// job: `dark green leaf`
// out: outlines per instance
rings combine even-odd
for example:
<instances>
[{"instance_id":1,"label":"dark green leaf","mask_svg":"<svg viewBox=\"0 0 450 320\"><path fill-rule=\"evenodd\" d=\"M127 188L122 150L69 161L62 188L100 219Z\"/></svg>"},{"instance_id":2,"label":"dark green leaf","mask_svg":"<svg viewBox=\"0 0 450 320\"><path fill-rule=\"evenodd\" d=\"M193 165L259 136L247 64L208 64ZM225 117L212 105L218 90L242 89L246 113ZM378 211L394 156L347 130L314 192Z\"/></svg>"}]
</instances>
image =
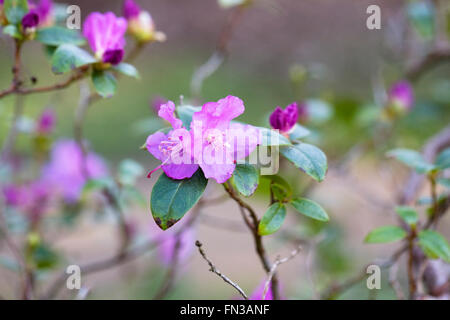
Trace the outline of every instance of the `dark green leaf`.
<instances>
[{"instance_id":1,"label":"dark green leaf","mask_svg":"<svg viewBox=\"0 0 450 320\"><path fill-rule=\"evenodd\" d=\"M177 114L179 119L182 120L183 126L189 130L190 129L190 125L192 121L193 114L201 110L201 107L192 106L188 105L185 105L177 107Z\"/></svg>"},{"instance_id":2,"label":"dark green leaf","mask_svg":"<svg viewBox=\"0 0 450 320\"><path fill-rule=\"evenodd\" d=\"M275 130L270 129L262 127L258 127L261 133L262 137L261 146L286 146L291 145L291 142L285 137L279 133Z\"/></svg>"},{"instance_id":3,"label":"dark green leaf","mask_svg":"<svg viewBox=\"0 0 450 320\"><path fill-rule=\"evenodd\" d=\"M83 66L95 63L96 59L87 52L71 44L65 44L58 47L54 53L51 61L52 67L52 71L57 74L62 74Z\"/></svg>"},{"instance_id":4,"label":"dark green leaf","mask_svg":"<svg viewBox=\"0 0 450 320\"><path fill-rule=\"evenodd\" d=\"M408 166L414 169L419 173L426 173L436 168L435 166L426 162L420 153L414 150L406 149L394 149L396 150L388 151L387 155L394 158Z\"/></svg>"},{"instance_id":5,"label":"dark green leaf","mask_svg":"<svg viewBox=\"0 0 450 320\"><path fill-rule=\"evenodd\" d=\"M407 206L398 206L400 207L396 207L395 210L400 217L408 224L410 225L414 225L417 223L418 219L418 215L415 209Z\"/></svg>"},{"instance_id":6,"label":"dark green leaf","mask_svg":"<svg viewBox=\"0 0 450 320\"><path fill-rule=\"evenodd\" d=\"M305 198L295 198L297 199L293 199L290 203L297 211L304 215L316 220L323 221L325 222L329 220L329 218L327 214L323 208L320 205L313 201Z\"/></svg>"},{"instance_id":7,"label":"dark green leaf","mask_svg":"<svg viewBox=\"0 0 450 320\"><path fill-rule=\"evenodd\" d=\"M85 43L85 39L76 30L72 30L64 27L55 26L51 27L38 29L36 33L36 40L46 45L55 46L64 45L62 44L82 45Z\"/></svg>"},{"instance_id":8,"label":"dark green leaf","mask_svg":"<svg viewBox=\"0 0 450 320\"><path fill-rule=\"evenodd\" d=\"M182 180L175 180L168 177L163 173L159 178L153 188L151 196L151 209L154 220L161 229L165 230L171 227L183 217L198 201L206 188L207 180L204 176L202 171L199 169L191 178Z\"/></svg>"},{"instance_id":9,"label":"dark green leaf","mask_svg":"<svg viewBox=\"0 0 450 320\"><path fill-rule=\"evenodd\" d=\"M430 230L424 230L418 233L419 241L420 245L424 251L429 257L433 259L440 258L446 261L446 262L450 262L450 247L447 241L442 235L437 232Z\"/></svg>"},{"instance_id":10,"label":"dark green leaf","mask_svg":"<svg viewBox=\"0 0 450 320\"><path fill-rule=\"evenodd\" d=\"M233 180L237 190L243 195L247 197L251 196L254 192L258 186L259 182L259 174L257 169L253 166L249 164L237 164L233 176Z\"/></svg>"},{"instance_id":11,"label":"dark green leaf","mask_svg":"<svg viewBox=\"0 0 450 320\"><path fill-rule=\"evenodd\" d=\"M324 179L326 174L327 168L327 159L325 154L318 148L312 145L304 143L286 147L282 147L280 151L282 155L290 161L297 167L302 170L309 175L314 179L320 182Z\"/></svg>"},{"instance_id":12,"label":"dark green leaf","mask_svg":"<svg viewBox=\"0 0 450 320\"><path fill-rule=\"evenodd\" d=\"M258 227L258 231L259 235L268 235L272 234L278 230L283 223L286 215L286 210L285 206L281 203L277 202L270 206L262 218L260 222Z\"/></svg>"},{"instance_id":13,"label":"dark green leaf","mask_svg":"<svg viewBox=\"0 0 450 320\"><path fill-rule=\"evenodd\" d=\"M366 236L365 241L367 243L381 243L394 242L404 238L408 235L405 230L397 226L383 226L373 230Z\"/></svg>"},{"instance_id":14,"label":"dark green leaf","mask_svg":"<svg viewBox=\"0 0 450 320\"><path fill-rule=\"evenodd\" d=\"M445 169L450 168L450 147L449 147L440 152L436 159L435 164L440 170L444 170Z\"/></svg>"},{"instance_id":15,"label":"dark green leaf","mask_svg":"<svg viewBox=\"0 0 450 320\"><path fill-rule=\"evenodd\" d=\"M9 23L17 25L17 24L21 23L21 21L23 17L28 11L28 1L26 0L5 0L3 6L3 10L7 19Z\"/></svg>"},{"instance_id":16,"label":"dark green leaf","mask_svg":"<svg viewBox=\"0 0 450 320\"><path fill-rule=\"evenodd\" d=\"M137 78L137 80L140 76L138 71L133 65L126 63L123 62L115 66L113 66L113 69L127 76Z\"/></svg>"},{"instance_id":17,"label":"dark green leaf","mask_svg":"<svg viewBox=\"0 0 450 320\"><path fill-rule=\"evenodd\" d=\"M103 97L107 98L113 96L116 90L117 86L116 80L114 76L114 75L109 72L105 71L101 71L95 70L92 74L92 80L95 88L98 94Z\"/></svg>"},{"instance_id":18,"label":"dark green leaf","mask_svg":"<svg viewBox=\"0 0 450 320\"><path fill-rule=\"evenodd\" d=\"M59 261L59 258L55 251L54 251L49 247L45 245L41 244L34 248L32 256L37 268L42 270L43 269L50 269L55 266L56 266Z\"/></svg>"}]
</instances>

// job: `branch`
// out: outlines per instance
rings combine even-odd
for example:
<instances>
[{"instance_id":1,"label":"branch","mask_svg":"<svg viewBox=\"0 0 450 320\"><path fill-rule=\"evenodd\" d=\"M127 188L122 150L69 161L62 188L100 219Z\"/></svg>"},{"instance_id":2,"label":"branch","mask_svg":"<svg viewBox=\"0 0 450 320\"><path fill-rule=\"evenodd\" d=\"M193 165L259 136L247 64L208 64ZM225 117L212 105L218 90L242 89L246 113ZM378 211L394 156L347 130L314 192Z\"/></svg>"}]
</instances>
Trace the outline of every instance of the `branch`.
<instances>
[{"instance_id":1,"label":"branch","mask_svg":"<svg viewBox=\"0 0 450 320\"><path fill-rule=\"evenodd\" d=\"M428 71L432 69L438 65L444 62L450 62L450 48L444 47L446 48L439 48L432 51L425 56L417 62L415 64L411 64L408 68L406 72L406 77L412 81L416 81L421 77Z\"/></svg>"},{"instance_id":2,"label":"branch","mask_svg":"<svg viewBox=\"0 0 450 320\"><path fill-rule=\"evenodd\" d=\"M198 248L199 252L203 258L208 264L210 268L209 270L217 275L221 278L223 279L223 281L227 283L237 290L242 297L246 300L248 300L248 296L245 293L236 283L231 280L217 269L210 259L206 256L206 254L202 248L202 244L198 239L195 243L195 244Z\"/></svg>"}]
</instances>

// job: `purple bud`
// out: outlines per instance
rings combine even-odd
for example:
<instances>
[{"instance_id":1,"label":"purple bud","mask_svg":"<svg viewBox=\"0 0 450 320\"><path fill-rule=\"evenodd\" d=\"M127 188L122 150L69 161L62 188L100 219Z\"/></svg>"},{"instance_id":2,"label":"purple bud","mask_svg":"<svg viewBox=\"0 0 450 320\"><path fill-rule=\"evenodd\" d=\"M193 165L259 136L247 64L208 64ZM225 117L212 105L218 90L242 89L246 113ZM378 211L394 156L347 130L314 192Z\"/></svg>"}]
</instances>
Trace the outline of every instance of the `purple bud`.
<instances>
[{"instance_id":1,"label":"purple bud","mask_svg":"<svg viewBox=\"0 0 450 320\"><path fill-rule=\"evenodd\" d=\"M285 133L292 129L296 123L298 119L298 108L297 103L293 103L289 105L283 110L279 105L276 108L270 116L269 121L272 128L277 129L284 133Z\"/></svg>"},{"instance_id":2,"label":"purple bud","mask_svg":"<svg viewBox=\"0 0 450 320\"><path fill-rule=\"evenodd\" d=\"M115 65L119 64L122 60L124 55L124 50L122 49L113 49L111 50L107 50L103 55L103 62L106 63L110 63L114 65Z\"/></svg>"},{"instance_id":3,"label":"purple bud","mask_svg":"<svg viewBox=\"0 0 450 320\"><path fill-rule=\"evenodd\" d=\"M399 81L392 86L388 97L389 105L397 109L397 108L404 111L410 110L412 108L414 101L414 95L413 90L409 82L405 81Z\"/></svg>"},{"instance_id":4,"label":"purple bud","mask_svg":"<svg viewBox=\"0 0 450 320\"><path fill-rule=\"evenodd\" d=\"M23 17L21 22L24 29L32 28L36 27L39 23L39 14L34 11L30 11Z\"/></svg>"},{"instance_id":5,"label":"purple bud","mask_svg":"<svg viewBox=\"0 0 450 320\"><path fill-rule=\"evenodd\" d=\"M39 119L37 127L37 131L42 134L46 134L50 133L53 129L55 124L56 117L54 111L51 109L47 109L45 110L44 110Z\"/></svg>"},{"instance_id":6,"label":"purple bud","mask_svg":"<svg viewBox=\"0 0 450 320\"><path fill-rule=\"evenodd\" d=\"M132 18L138 17L141 11L139 5L132 0L125 0L123 7L123 13L124 17L128 20Z\"/></svg>"}]
</instances>

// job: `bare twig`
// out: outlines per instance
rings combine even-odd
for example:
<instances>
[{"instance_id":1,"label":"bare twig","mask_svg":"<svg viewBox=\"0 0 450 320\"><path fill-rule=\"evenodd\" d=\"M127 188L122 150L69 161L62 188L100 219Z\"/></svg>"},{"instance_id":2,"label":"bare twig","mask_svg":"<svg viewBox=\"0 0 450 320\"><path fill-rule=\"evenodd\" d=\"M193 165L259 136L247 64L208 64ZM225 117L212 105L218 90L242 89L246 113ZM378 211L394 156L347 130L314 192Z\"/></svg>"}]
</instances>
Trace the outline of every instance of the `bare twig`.
<instances>
[{"instance_id":1,"label":"bare twig","mask_svg":"<svg viewBox=\"0 0 450 320\"><path fill-rule=\"evenodd\" d=\"M246 300L248 300L248 296L245 293L236 283L231 280L225 275L218 270L213 263L206 255L206 254L202 248L202 244L201 242L197 240L195 244L198 248L199 252L203 258L208 264L210 268L209 270L219 276L222 280L230 285L237 290L242 297Z\"/></svg>"}]
</instances>

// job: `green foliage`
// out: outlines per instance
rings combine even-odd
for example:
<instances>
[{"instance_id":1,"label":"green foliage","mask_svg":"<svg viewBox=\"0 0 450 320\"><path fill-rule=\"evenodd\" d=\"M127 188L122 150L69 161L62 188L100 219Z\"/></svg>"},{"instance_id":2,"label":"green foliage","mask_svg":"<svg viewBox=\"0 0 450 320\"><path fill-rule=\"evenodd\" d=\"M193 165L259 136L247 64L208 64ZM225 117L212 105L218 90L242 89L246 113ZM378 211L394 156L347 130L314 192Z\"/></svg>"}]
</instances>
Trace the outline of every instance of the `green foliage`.
<instances>
[{"instance_id":1,"label":"green foliage","mask_svg":"<svg viewBox=\"0 0 450 320\"><path fill-rule=\"evenodd\" d=\"M298 124L296 124L293 129L289 135L290 140L298 140L306 137L310 135L312 133L308 129Z\"/></svg>"},{"instance_id":2,"label":"green foliage","mask_svg":"<svg viewBox=\"0 0 450 320\"><path fill-rule=\"evenodd\" d=\"M22 39L23 36L22 35L20 31L17 26L11 24L6 26L3 29L3 33L8 35L14 38L18 39Z\"/></svg>"},{"instance_id":3,"label":"green foliage","mask_svg":"<svg viewBox=\"0 0 450 320\"><path fill-rule=\"evenodd\" d=\"M270 187L275 199L281 202L287 201L292 195L292 189L289 183L279 175L265 175L261 178L267 179L271 181L270 186Z\"/></svg>"},{"instance_id":4,"label":"green foliage","mask_svg":"<svg viewBox=\"0 0 450 320\"><path fill-rule=\"evenodd\" d=\"M112 67L115 70L127 76L139 79L140 77L138 70L132 65L124 62Z\"/></svg>"},{"instance_id":5,"label":"green foliage","mask_svg":"<svg viewBox=\"0 0 450 320\"><path fill-rule=\"evenodd\" d=\"M251 196L255 191L258 186L259 182L259 174L257 168L249 164L237 164L232 177L235 186L238 192L247 197Z\"/></svg>"},{"instance_id":6,"label":"green foliage","mask_svg":"<svg viewBox=\"0 0 450 320\"><path fill-rule=\"evenodd\" d=\"M151 210L154 220L161 229L165 230L171 227L177 222L198 202L206 187L208 180L204 177L203 172L199 169L190 179L176 180L167 177L165 173L162 173L152 190L151 197Z\"/></svg>"},{"instance_id":7,"label":"green foliage","mask_svg":"<svg viewBox=\"0 0 450 320\"><path fill-rule=\"evenodd\" d=\"M81 49L74 45L70 44L63 44L56 49L51 60L52 71L57 74L62 74L83 66L95 63L96 59L87 52L85 50Z\"/></svg>"},{"instance_id":8,"label":"green foliage","mask_svg":"<svg viewBox=\"0 0 450 320\"><path fill-rule=\"evenodd\" d=\"M178 107L177 108L177 114L180 120L182 120L183 126L188 130L190 130L190 125L192 121L193 114L201 110L201 107L199 107L188 105L183 105Z\"/></svg>"},{"instance_id":9,"label":"green foliage","mask_svg":"<svg viewBox=\"0 0 450 320\"><path fill-rule=\"evenodd\" d=\"M325 222L329 221L329 217L325 211L320 205L313 201L305 198L296 198L291 201L290 204L300 213L313 219Z\"/></svg>"},{"instance_id":10,"label":"green foliage","mask_svg":"<svg viewBox=\"0 0 450 320\"><path fill-rule=\"evenodd\" d=\"M64 27L54 26L53 27L43 28L37 30L35 39L40 42L46 45L53 46L57 46L65 44L82 45L86 42L83 36L75 30L72 30Z\"/></svg>"},{"instance_id":11,"label":"green foliage","mask_svg":"<svg viewBox=\"0 0 450 320\"><path fill-rule=\"evenodd\" d=\"M388 152L387 155L393 157L397 160L412 168L419 173L424 174L436 169L434 165L427 163L420 153L414 150L406 149L396 149Z\"/></svg>"},{"instance_id":12,"label":"green foliage","mask_svg":"<svg viewBox=\"0 0 450 320\"><path fill-rule=\"evenodd\" d=\"M435 13L434 7L431 2L425 1L413 1L408 4L407 14L410 20L417 33L424 38L430 39L434 36L435 28Z\"/></svg>"},{"instance_id":13,"label":"green foliage","mask_svg":"<svg viewBox=\"0 0 450 320\"><path fill-rule=\"evenodd\" d=\"M405 230L397 226L384 226L375 229L370 232L366 237L364 241L367 243L383 243L394 242L404 238L408 235Z\"/></svg>"},{"instance_id":14,"label":"green foliage","mask_svg":"<svg viewBox=\"0 0 450 320\"><path fill-rule=\"evenodd\" d=\"M258 128L261 133L262 137L261 146L286 146L291 145L291 142L285 137L274 130L262 127L258 127Z\"/></svg>"},{"instance_id":15,"label":"green foliage","mask_svg":"<svg viewBox=\"0 0 450 320\"><path fill-rule=\"evenodd\" d=\"M133 185L135 184L137 179L144 174L145 170L144 169L140 164L135 161L131 159L124 159L120 164L118 170L118 181L123 185Z\"/></svg>"},{"instance_id":16,"label":"green foliage","mask_svg":"<svg viewBox=\"0 0 450 320\"><path fill-rule=\"evenodd\" d=\"M450 247L447 241L442 235L437 232L430 230L424 230L419 232L418 236L419 240L419 244L423 250L426 255L431 258L434 259L440 258L447 262L450 262Z\"/></svg>"},{"instance_id":17,"label":"green foliage","mask_svg":"<svg viewBox=\"0 0 450 320\"><path fill-rule=\"evenodd\" d=\"M103 97L106 98L113 96L116 90L117 86L116 78L114 76L111 72L100 70L94 70L92 73L92 80L95 89L98 94Z\"/></svg>"},{"instance_id":18,"label":"green foliage","mask_svg":"<svg viewBox=\"0 0 450 320\"><path fill-rule=\"evenodd\" d=\"M445 169L450 168L450 147L445 149L436 157L435 164L440 170L444 170Z\"/></svg>"},{"instance_id":19,"label":"green foliage","mask_svg":"<svg viewBox=\"0 0 450 320\"><path fill-rule=\"evenodd\" d=\"M417 223L418 219L418 215L415 209L407 206L400 206L395 208L396 213L409 225L414 225Z\"/></svg>"},{"instance_id":20,"label":"green foliage","mask_svg":"<svg viewBox=\"0 0 450 320\"><path fill-rule=\"evenodd\" d=\"M282 225L285 219L286 213L286 209L285 205L279 202L276 202L270 206L262 218L258 227L258 231L259 235L268 235L272 234L278 230Z\"/></svg>"},{"instance_id":21,"label":"green foliage","mask_svg":"<svg viewBox=\"0 0 450 320\"><path fill-rule=\"evenodd\" d=\"M328 168L326 155L318 148L312 145L304 143L300 143L292 146L282 147L280 150L281 154L290 161L298 168L302 170L307 174L317 181L321 182L325 177Z\"/></svg>"},{"instance_id":22,"label":"green foliage","mask_svg":"<svg viewBox=\"0 0 450 320\"><path fill-rule=\"evenodd\" d=\"M3 9L6 17L9 23L14 24L16 25L20 23L23 17L28 11L28 1L26 0L5 0L3 5Z\"/></svg>"}]
</instances>

